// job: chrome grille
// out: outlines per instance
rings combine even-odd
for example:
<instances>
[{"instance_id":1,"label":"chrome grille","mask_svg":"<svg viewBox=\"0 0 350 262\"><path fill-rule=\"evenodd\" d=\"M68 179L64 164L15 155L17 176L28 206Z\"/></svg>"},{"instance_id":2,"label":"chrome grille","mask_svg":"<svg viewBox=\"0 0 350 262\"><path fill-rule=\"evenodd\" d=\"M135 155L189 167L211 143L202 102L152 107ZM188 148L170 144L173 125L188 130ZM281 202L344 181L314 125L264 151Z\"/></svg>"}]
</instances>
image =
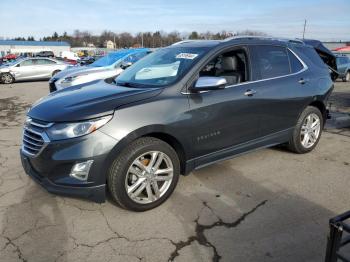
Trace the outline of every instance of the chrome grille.
<instances>
[{"instance_id":1,"label":"chrome grille","mask_svg":"<svg viewBox=\"0 0 350 262\"><path fill-rule=\"evenodd\" d=\"M24 128L23 132L22 151L26 154L30 156L37 156L45 147L49 142L49 140L45 132L45 128L51 127L52 123L49 123L29 118L27 118Z\"/></svg>"}]
</instances>

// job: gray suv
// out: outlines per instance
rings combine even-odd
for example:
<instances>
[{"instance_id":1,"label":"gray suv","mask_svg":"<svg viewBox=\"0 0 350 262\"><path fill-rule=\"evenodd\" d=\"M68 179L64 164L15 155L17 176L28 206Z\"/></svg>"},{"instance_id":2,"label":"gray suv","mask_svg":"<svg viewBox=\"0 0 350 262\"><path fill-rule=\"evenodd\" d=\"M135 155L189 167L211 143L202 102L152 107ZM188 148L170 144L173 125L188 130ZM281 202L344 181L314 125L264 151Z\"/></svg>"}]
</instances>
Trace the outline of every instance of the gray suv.
<instances>
[{"instance_id":1,"label":"gray suv","mask_svg":"<svg viewBox=\"0 0 350 262\"><path fill-rule=\"evenodd\" d=\"M69 67L69 65L63 62L54 59L48 58L22 58L0 65L0 81L5 84L9 84L16 81L33 80L50 79L54 75L59 72Z\"/></svg>"},{"instance_id":2,"label":"gray suv","mask_svg":"<svg viewBox=\"0 0 350 262\"><path fill-rule=\"evenodd\" d=\"M328 68L313 47L300 41L295 41L246 37L229 39L224 41L185 41L169 47L160 49L133 64L111 83L101 80L56 91L39 101L29 110L25 124L21 154L22 163L26 173L50 192L92 199L97 202L104 202L107 188L113 200L123 207L137 211L144 211L158 206L168 198L176 187L180 174L185 175L196 169L257 149L283 144L292 151L300 154L312 151L318 143L327 117L326 102L333 88L333 82ZM335 60L332 54L321 53L324 59L332 64Z\"/></svg>"},{"instance_id":3,"label":"gray suv","mask_svg":"<svg viewBox=\"0 0 350 262\"><path fill-rule=\"evenodd\" d=\"M342 81L346 82L350 81L350 59L348 56L344 55L337 55L336 58L337 67L339 75L338 78L342 79Z\"/></svg>"}]
</instances>

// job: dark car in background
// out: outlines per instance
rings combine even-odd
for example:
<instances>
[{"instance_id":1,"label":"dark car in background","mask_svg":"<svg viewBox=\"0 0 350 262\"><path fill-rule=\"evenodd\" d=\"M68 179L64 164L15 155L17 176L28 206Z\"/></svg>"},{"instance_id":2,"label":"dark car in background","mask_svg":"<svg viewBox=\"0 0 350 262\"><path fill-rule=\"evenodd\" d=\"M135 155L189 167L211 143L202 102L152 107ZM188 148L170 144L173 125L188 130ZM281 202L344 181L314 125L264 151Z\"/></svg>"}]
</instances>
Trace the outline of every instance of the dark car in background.
<instances>
[{"instance_id":1,"label":"dark car in background","mask_svg":"<svg viewBox=\"0 0 350 262\"><path fill-rule=\"evenodd\" d=\"M42 51L35 54L36 57L49 57L53 58L55 56L53 52L51 51Z\"/></svg>"},{"instance_id":2,"label":"dark car in background","mask_svg":"<svg viewBox=\"0 0 350 262\"><path fill-rule=\"evenodd\" d=\"M336 55L337 70L339 74L338 78L342 79L342 81L347 82L349 82L350 80L350 58L346 55Z\"/></svg>"},{"instance_id":3,"label":"dark car in background","mask_svg":"<svg viewBox=\"0 0 350 262\"><path fill-rule=\"evenodd\" d=\"M171 195L181 174L185 175L194 170L252 150L284 144L292 151L300 154L312 151L318 144L327 115L326 102L334 86L329 69L317 53L318 49L299 41L267 38L242 37L218 41L184 41L154 52L131 66L111 83L96 81L57 91L40 100L29 110L24 128L21 156L23 167L28 174L50 192L88 198L98 202L104 201L107 187L116 202L125 208L137 211L144 211L160 205ZM323 60L334 64L335 57L322 52Z\"/></svg>"}]
</instances>

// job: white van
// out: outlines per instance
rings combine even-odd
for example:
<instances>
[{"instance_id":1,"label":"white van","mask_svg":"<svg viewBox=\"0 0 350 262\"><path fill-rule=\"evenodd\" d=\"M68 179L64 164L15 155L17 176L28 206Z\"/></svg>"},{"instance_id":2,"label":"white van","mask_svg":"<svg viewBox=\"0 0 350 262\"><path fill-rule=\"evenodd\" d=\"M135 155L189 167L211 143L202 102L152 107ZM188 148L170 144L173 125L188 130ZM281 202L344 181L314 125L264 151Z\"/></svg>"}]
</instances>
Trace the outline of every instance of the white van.
<instances>
[{"instance_id":1,"label":"white van","mask_svg":"<svg viewBox=\"0 0 350 262\"><path fill-rule=\"evenodd\" d=\"M60 52L60 57L64 59L75 60L75 61L79 60L79 56L75 53L70 51L64 51Z\"/></svg>"}]
</instances>

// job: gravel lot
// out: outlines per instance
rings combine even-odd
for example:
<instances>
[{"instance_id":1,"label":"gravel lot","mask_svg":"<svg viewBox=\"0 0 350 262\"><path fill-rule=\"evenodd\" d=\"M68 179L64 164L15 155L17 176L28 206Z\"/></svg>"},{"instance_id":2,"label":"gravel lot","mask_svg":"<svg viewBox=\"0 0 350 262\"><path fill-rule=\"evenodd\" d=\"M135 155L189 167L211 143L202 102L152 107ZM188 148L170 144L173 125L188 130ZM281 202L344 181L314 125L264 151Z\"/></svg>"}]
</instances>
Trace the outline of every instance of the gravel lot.
<instances>
[{"instance_id":1,"label":"gravel lot","mask_svg":"<svg viewBox=\"0 0 350 262\"><path fill-rule=\"evenodd\" d=\"M27 108L35 101L48 93L48 82L32 82L0 86L0 261L9 261L169 261L323 261L328 230L328 219L337 214L350 209L349 201L350 165L350 124L346 128L350 110L350 85L338 81L332 96L331 110L336 112L337 119L330 121L316 150L306 155L296 155L279 148L261 150L201 169L186 177L181 177L177 188L171 198L159 208L143 213L133 213L119 208L111 201L102 204L51 195L27 177L20 164L19 151L21 140L22 125Z\"/></svg>"}]
</instances>

